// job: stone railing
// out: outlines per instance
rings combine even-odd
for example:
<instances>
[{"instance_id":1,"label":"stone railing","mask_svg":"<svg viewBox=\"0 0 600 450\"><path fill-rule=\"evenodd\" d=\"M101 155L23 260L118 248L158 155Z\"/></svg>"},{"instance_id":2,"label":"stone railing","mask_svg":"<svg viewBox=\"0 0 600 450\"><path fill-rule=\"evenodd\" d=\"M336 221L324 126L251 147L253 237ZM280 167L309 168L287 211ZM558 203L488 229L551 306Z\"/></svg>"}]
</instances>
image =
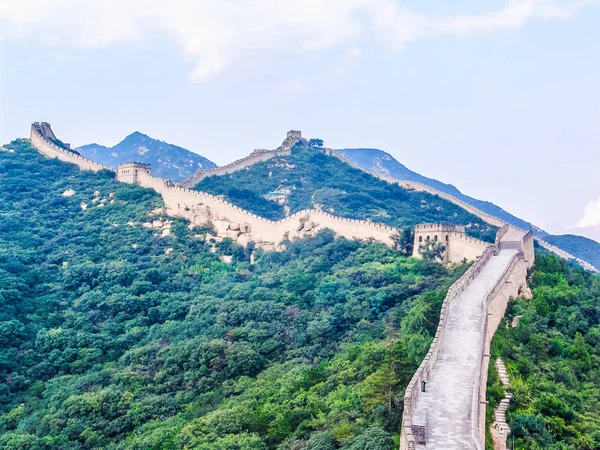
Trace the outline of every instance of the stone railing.
<instances>
[{"instance_id":1,"label":"stone railing","mask_svg":"<svg viewBox=\"0 0 600 450\"><path fill-rule=\"evenodd\" d=\"M207 177L218 175L226 175L246 168L258 162L262 162L277 156L286 155L291 154L291 149L276 149L274 150L260 149L255 150L249 155L222 166L208 169L200 169L187 179L178 184L183 187L191 188Z\"/></svg>"},{"instance_id":2,"label":"stone railing","mask_svg":"<svg viewBox=\"0 0 600 450\"><path fill-rule=\"evenodd\" d=\"M506 224L502 226L497 233L496 236L495 243L498 247L501 240L508 231L509 230L509 226Z\"/></svg>"},{"instance_id":3,"label":"stone railing","mask_svg":"<svg viewBox=\"0 0 600 450\"><path fill-rule=\"evenodd\" d=\"M400 450L415 450L417 445L422 443L421 439L415 435L415 431L420 435L421 429L425 424L412 423L414 408L420 396L422 383L426 382L429 378L428 374L432 369L438 357L446 323L447 315L451 302L460 295L483 269L485 265L495 253L496 249L494 245L489 245L481 257L450 287L444 300L442 306L440 313L440 318L436 332L428 352L406 388L404 398L404 408L402 420L402 429Z\"/></svg>"},{"instance_id":4,"label":"stone railing","mask_svg":"<svg viewBox=\"0 0 600 450\"><path fill-rule=\"evenodd\" d=\"M485 399L485 394L486 384L481 382L483 379L487 380L487 364L483 364L485 358L490 356L485 354L486 348L486 339L488 339L488 329L489 325L487 308L489 304L504 286L515 269L520 260L524 260L524 253L519 250L511 259L495 283L482 298L481 306L483 319L480 331L480 344L481 352L478 356L478 365L480 368L479 376L476 378L473 390L471 415L470 419L471 435L477 450L484 450L483 442L485 438L481 436L482 404L482 398ZM484 395L481 394L482 386L484 390Z\"/></svg>"},{"instance_id":5,"label":"stone railing","mask_svg":"<svg viewBox=\"0 0 600 450\"><path fill-rule=\"evenodd\" d=\"M30 141L40 152L49 157L53 158L57 158L65 162L69 162L78 165L83 170L91 170L96 172L102 170L107 170L114 172L112 168L108 167L86 158L77 153L64 148L57 145L53 142L42 135L37 129L35 124L32 124L30 134Z\"/></svg>"}]
</instances>

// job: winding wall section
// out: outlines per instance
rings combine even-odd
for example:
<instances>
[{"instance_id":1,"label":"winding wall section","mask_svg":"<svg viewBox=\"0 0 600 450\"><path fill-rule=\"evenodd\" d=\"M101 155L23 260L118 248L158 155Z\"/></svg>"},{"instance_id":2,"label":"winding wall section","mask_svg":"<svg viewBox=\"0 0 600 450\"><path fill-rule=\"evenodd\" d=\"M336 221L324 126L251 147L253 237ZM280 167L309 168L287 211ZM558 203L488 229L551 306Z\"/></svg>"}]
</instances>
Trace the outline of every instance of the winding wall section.
<instances>
[{"instance_id":1,"label":"winding wall section","mask_svg":"<svg viewBox=\"0 0 600 450\"><path fill-rule=\"evenodd\" d=\"M432 344L425 358L406 389L401 436L401 450L431 449L441 450L482 449L485 436L485 396L490 342L511 297L517 297L526 283L527 270L531 267L534 255L532 233L523 233L517 229L505 226L499 231L496 244L489 246L480 258L449 290L442 306L439 324Z\"/></svg>"},{"instance_id":2,"label":"winding wall section","mask_svg":"<svg viewBox=\"0 0 600 450\"><path fill-rule=\"evenodd\" d=\"M366 220L358 220L338 217L320 210L311 209L298 212L278 221L266 219L241 208L217 196L204 192L196 191L176 186L169 180L155 177L144 171L138 171L137 176L137 184L155 190L163 197L167 214L171 216L184 218L196 225L213 227L218 236L231 238L242 245L246 245L252 240L258 246L267 249L277 249L285 238L289 239L314 234L320 230L326 228L333 230L335 234L349 239L372 240L381 242L389 246L393 244L392 237L398 230L387 225ZM39 123L33 123L31 130L30 139L33 146L46 156L75 164L83 170L113 170L66 149L60 147L45 137Z\"/></svg>"},{"instance_id":3,"label":"winding wall section","mask_svg":"<svg viewBox=\"0 0 600 450\"><path fill-rule=\"evenodd\" d=\"M233 173L248 167L259 162L265 161L278 156L291 154L291 148L282 148L275 150L258 149L253 151L250 155L223 166L209 169L201 169L196 172L190 177L179 184L181 187L188 188L192 188L204 179L211 176L220 176Z\"/></svg>"},{"instance_id":4,"label":"winding wall section","mask_svg":"<svg viewBox=\"0 0 600 450\"><path fill-rule=\"evenodd\" d=\"M95 172L102 170L108 170L114 172L112 168L103 165L83 157L77 153L61 147L57 145L43 135L43 130L45 126L49 128L49 124L37 122L31 125L30 140L32 145L43 154L51 158L56 158L62 161L72 163L77 165L83 170L91 170Z\"/></svg>"}]
</instances>

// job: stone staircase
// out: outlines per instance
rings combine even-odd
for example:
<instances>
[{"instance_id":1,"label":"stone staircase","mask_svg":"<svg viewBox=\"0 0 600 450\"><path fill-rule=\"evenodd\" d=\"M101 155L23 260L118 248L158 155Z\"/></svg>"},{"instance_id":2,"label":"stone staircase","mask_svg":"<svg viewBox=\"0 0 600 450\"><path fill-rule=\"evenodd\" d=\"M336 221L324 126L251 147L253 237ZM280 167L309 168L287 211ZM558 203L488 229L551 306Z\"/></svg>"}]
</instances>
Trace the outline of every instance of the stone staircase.
<instances>
[{"instance_id":1,"label":"stone staircase","mask_svg":"<svg viewBox=\"0 0 600 450\"><path fill-rule=\"evenodd\" d=\"M506 420L506 413L509 407L513 394L507 391L510 385L509 379L504 362L499 357L496 361L496 365L501 382L505 390L505 396L498 405L494 413L494 422L491 427L491 432L494 442L494 450L507 450L507 437L511 430Z\"/></svg>"}]
</instances>

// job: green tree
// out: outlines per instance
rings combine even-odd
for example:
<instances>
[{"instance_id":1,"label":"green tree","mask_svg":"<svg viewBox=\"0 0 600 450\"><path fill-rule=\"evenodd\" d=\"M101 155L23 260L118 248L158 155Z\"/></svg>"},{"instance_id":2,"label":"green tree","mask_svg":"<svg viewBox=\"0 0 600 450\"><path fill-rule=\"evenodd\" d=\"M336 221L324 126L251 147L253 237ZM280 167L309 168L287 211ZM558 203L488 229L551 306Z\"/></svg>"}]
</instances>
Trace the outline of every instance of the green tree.
<instances>
[{"instance_id":1,"label":"green tree","mask_svg":"<svg viewBox=\"0 0 600 450\"><path fill-rule=\"evenodd\" d=\"M445 251L446 251L446 246L437 241L429 240L419 245L419 251L425 261L432 261L441 260Z\"/></svg>"}]
</instances>

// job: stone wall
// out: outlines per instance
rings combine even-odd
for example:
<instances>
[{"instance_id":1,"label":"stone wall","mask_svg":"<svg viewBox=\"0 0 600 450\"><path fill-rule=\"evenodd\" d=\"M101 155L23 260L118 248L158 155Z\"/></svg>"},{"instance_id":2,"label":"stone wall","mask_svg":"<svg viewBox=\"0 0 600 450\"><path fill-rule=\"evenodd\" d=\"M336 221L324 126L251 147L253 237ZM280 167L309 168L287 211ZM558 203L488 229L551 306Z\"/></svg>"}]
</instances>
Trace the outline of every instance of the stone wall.
<instances>
[{"instance_id":1,"label":"stone wall","mask_svg":"<svg viewBox=\"0 0 600 450\"><path fill-rule=\"evenodd\" d=\"M138 178L140 173L144 173L147 175L151 175L151 164L137 163L129 163L118 165L117 176L117 180L123 182L135 184L138 182Z\"/></svg>"},{"instance_id":2,"label":"stone wall","mask_svg":"<svg viewBox=\"0 0 600 450\"><path fill-rule=\"evenodd\" d=\"M397 230L381 223L337 217L323 211L311 209L298 212L278 221L266 219L241 208L217 196L203 192L186 189L180 186L174 186L168 181L142 172L138 174L138 184L155 190L161 194L165 203L167 214L189 220L193 225L213 227L218 236L231 238L245 246L252 240L259 248L276 249L285 238L292 239L314 234L323 229L328 228L334 231L336 235L350 239L373 240L392 246L392 236Z\"/></svg>"},{"instance_id":3,"label":"stone wall","mask_svg":"<svg viewBox=\"0 0 600 450\"><path fill-rule=\"evenodd\" d=\"M426 424L422 423L413 423L414 407L421 393L421 385L429 379L429 373L432 369L438 357L450 302L456 299L467 287L470 283L481 271L489 260L494 254L495 246L490 245L476 262L469 268L466 273L450 287L444 300L442 306L440 313L440 318L434 338L427 354L412 378L405 391L400 446L400 450L415 450L421 438L414 435Z\"/></svg>"},{"instance_id":4,"label":"stone wall","mask_svg":"<svg viewBox=\"0 0 600 450\"><path fill-rule=\"evenodd\" d=\"M472 426L481 442L485 442L486 412L486 396L488 369L490 360L490 348L493 337L498 326L504 317L510 298L526 297L530 295L526 282L529 269L533 266L534 258L533 237L531 232L524 236L520 243L520 250L514 257L492 290L487 294L485 303L487 312L483 326L484 331L483 336L480 376L477 387L477 401L473 403L476 410L472 417L476 421Z\"/></svg>"},{"instance_id":5,"label":"stone wall","mask_svg":"<svg viewBox=\"0 0 600 450\"><path fill-rule=\"evenodd\" d=\"M288 155L291 153L291 149L287 148L286 149L268 150L261 149L253 151L249 156L237 160L226 165L215 168L207 169L201 169L195 173L189 178L178 184L182 187L191 188L207 177L214 176L220 176L233 173L246 168L256 163L268 160L277 156Z\"/></svg>"},{"instance_id":6,"label":"stone wall","mask_svg":"<svg viewBox=\"0 0 600 450\"><path fill-rule=\"evenodd\" d=\"M510 298L519 296L525 292L527 273L533 264L533 237L531 232L523 235L521 239L513 241L502 240L509 228L504 226L498 233L496 244L490 245L472 267L456 282L450 288L442 305L438 327L428 353L414 375L405 391L400 447L401 450L415 450L422 439L422 430L427 418L414 418L414 408L421 393L421 384L429 380L429 374L438 358L450 303L458 298L505 242L509 244L518 243L520 248L491 289L483 296L482 305L487 313L482 324L482 336L480 360L479 366L481 369L474 386L471 419L471 427L473 435L473 441L478 449L483 448L482 444L485 440L485 404L486 390L490 344L496 329L503 317Z\"/></svg>"},{"instance_id":7,"label":"stone wall","mask_svg":"<svg viewBox=\"0 0 600 450\"><path fill-rule=\"evenodd\" d=\"M119 166L117 177L119 181L137 184L157 191L163 198L168 215L186 219L195 225L212 227L217 236L231 238L242 245L247 245L251 240L264 249L278 249L284 240L313 235L325 228L331 229L335 234L349 239L372 240L384 243L389 246L393 245L392 236L397 232L395 228L376 222L338 217L319 210L304 210L278 221L268 220L243 209L217 196L176 186L169 180L152 176L149 165L136 163L128 163ZM44 155L77 165L83 170L113 170L107 167L89 160L75 153L59 147L41 134L38 125L33 124L30 137L32 145ZM256 151L240 165L250 165L264 158L268 159L279 154L290 154L289 149L273 151Z\"/></svg>"},{"instance_id":8,"label":"stone wall","mask_svg":"<svg viewBox=\"0 0 600 450\"><path fill-rule=\"evenodd\" d=\"M75 164L80 167L81 170L91 170L95 172L102 170L109 170L115 172L111 168L87 159L76 153L60 147L43 135L42 133L46 134L49 131L44 131L40 123L35 123L31 125L30 138L31 144L43 154L51 158L56 158L62 161ZM48 124L45 125L49 128Z\"/></svg>"}]
</instances>

